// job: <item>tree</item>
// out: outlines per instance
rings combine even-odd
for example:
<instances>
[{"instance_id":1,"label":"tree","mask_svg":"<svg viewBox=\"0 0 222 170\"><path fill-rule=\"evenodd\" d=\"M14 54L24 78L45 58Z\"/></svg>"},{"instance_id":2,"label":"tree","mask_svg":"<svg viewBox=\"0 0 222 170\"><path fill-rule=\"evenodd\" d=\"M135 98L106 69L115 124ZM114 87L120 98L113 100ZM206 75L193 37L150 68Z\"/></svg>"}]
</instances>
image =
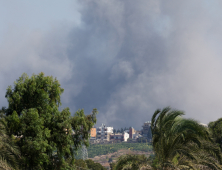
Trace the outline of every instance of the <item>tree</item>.
<instances>
[{"instance_id":1,"label":"tree","mask_svg":"<svg viewBox=\"0 0 222 170\"><path fill-rule=\"evenodd\" d=\"M186 119L182 118L183 112L178 110L173 110L169 107L167 107L162 110L156 110L152 117L151 127L153 139L153 148L161 169L172 168L177 168L181 169L184 168L188 168L195 169L197 166L202 165L209 167L212 169L221 169L221 155L220 150L213 142L210 138L208 130L197 122L191 119Z\"/></svg>"},{"instance_id":2,"label":"tree","mask_svg":"<svg viewBox=\"0 0 222 170\"><path fill-rule=\"evenodd\" d=\"M18 148L15 144L15 143L12 137L8 136L7 131L7 123L4 118L2 112L0 111L1 112L0 125L0 169L3 170L9 170L18 169L18 164L20 153Z\"/></svg>"},{"instance_id":3,"label":"tree","mask_svg":"<svg viewBox=\"0 0 222 170\"><path fill-rule=\"evenodd\" d=\"M217 120L218 121L210 122L208 126L210 130L211 134L212 137L214 141L218 144L222 151L222 118L221 118Z\"/></svg>"},{"instance_id":4,"label":"tree","mask_svg":"<svg viewBox=\"0 0 222 170\"><path fill-rule=\"evenodd\" d=\"M101 165L102 164L96 163L90 159L89 159L85 161L89 169L94 170L106 170L106 168Z\"/></svg>"},{"instance_id":5,"label":"tree","mask_svg":"<svg viewBox=\"0 0 222 170\"><path fill-rule=\"evenodd\" d=\"M149 165L148 158L144 155L132 155L126 154L128 155L124 155L119 157L117 162L115 163L114 168L112 166L112 169L117 170L129 169L130 170L139 170L143 168L144 169L151 169L151 166Z\"/></svg>"},{"instance_id":6,"label":"tree","mask_svg":"<svg viewBox=\"0 0 222 170\"><path fill-rule=\"evenodd\" d=\"M83 169L81 168L85 169L88 169L87 165L85 161L81 159L77 159L76 161L75 159L75 165L77 168L78 169Z\"/></svg>"},{"instance_id":7,"label":"tree","mask_svg":"<svg viewBox=\"0 0 222 170\"><path fill-rule=\"evenodd\" d=\"M113 162L108 164L110 164L110 166L111 170L114 170L116 164Z\"/></svg>"},{"instance_id":8,"label":"tree","mask_svg":"<svg viewBox=\"0 0 222 170\"><path fill-rule=\"evenodd\" d=\"M88 145L89 131L96 122L97 109L94 109L91 115L85 116L83 109L76 112L72 117L68 107L59 112L59 107L61 104L60 97L64 90L61 88L58 80L48 76L44 76L44 72L38 75L33 75L29 78L27 74L23 74L14 84L14 89L10 85L7 89L6 96L9 104L7 109L5 109L6 119L8 126L8 131L10 135L18 136L19 140L17 142L21 152L22 158L20 165L22 169L69 169L74 163L74 151L78 149L83 144Z\"/></svg>"}]
</instances>

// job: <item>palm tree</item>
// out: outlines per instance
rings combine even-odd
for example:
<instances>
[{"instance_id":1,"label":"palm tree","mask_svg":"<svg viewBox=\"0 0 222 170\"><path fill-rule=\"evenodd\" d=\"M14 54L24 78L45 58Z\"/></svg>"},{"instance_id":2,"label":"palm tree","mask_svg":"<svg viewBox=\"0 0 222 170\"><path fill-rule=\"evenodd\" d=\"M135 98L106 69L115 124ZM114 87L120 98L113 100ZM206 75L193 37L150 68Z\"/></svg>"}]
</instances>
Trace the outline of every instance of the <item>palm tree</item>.
<instances>
[{"instance_id":1,"label":"palm tree","mask_svg":"<svg viewBox=\"0 0 222 170\"><path fill-rule=\"evenodd\" d=\"M0 169L3 170L9 170L18 169L18 164L19 150L13 141L12 138L7 135L7 133L6 129L7 125L5 120L1 115L0 122Z\"/></svg>"},{"instance_id":2,"label":"palm tree","mask_svg":"<svg viewBox=\"0 0 222 170\"><path fill-rule=\"evenodd\" d=\"M161 169L196 169L199 165L203 165L211 168L212 169L221 169L222 157L219 149L216 145L210 138L209 134L208 129L199 124L197 121L190 119L186 119L182 118L183 112L178 110L173 110L169 107L167 107L162 110L156 110L152 117L151 128L152 131L153 147L155 154L159 162Z\"/></svg>"},{"instance_id":3,"label":"palm tree","mask_svg":"<svg viewBox=\"0 0 222 170\"><path fill-rule=\"evenodd\" d=\"M151 167L148 162L148 158L144 155L132 155L126 154L128 155L124 155L120 157L119 158L116 164L115 165L114 170L125 170L123 169L132 170L146 170L151 169Z\"/></svg>"}]
</instances>

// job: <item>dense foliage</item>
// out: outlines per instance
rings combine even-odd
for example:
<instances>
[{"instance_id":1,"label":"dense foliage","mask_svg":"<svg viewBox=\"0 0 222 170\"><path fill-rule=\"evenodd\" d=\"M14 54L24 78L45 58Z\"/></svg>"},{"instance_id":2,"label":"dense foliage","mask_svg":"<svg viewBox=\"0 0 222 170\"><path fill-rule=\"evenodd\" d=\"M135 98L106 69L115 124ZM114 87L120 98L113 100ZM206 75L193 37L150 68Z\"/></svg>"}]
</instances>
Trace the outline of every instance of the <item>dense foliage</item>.
<instances>
[{"instance_id":1,"label":"dense foliage","mask_svg":"<svg viewBox=\"0 0 222 170\"><path fill-rule=\"evenodd\" d=\"M15 144L14 140L8 135L6 130L7 126L7 122L6 122L4 117L2 113L2 111L0 111L1 112L0 127L0 169L3 170L7 170L18 169L18 162L20 155L19 149L18 148Z\"/></svg>"},{"instance_id":2,"label":"dense foliage","mask_svg":"<svg viewBox=\"0 0 222 170\"><path fill-rule=\"evenodd\" d=\"M221 149L222 149L222 118L218 119L217 121L211 122L210 122L208 126L210 130L213 140L218 144Z\"/></svg>"},{"instance_id":3,"label":"dense foliage","mask_svg":"<svg viewBox=\"0 0 222 170\"><path fill-rule=\"evenodd\" d=\"M141 168L145 169L149 169L152 167L149 165L149 161L148 158L144 155L124 155L120 157L119 156L117 163L111 168L114 170L121 170L125 169L136 170L140 170Z\"/></svg>"},{"instance_id":4,"label":"dense foliage","mask_svg":"<svg viewBox=\"0 0 222 170\"><path fill-rule=\"evenodd\" d=\"M89 169L94 170L105 170L107 169L100 164L95 162L90 159L89 159L85 161Z\"/></svg>"},{"instance_id":5,"label":"dense foliage","mask_svg":"<svg viewBox=\"0 0 222 170\"><path fill-rule=\"evenodd\" d=\"M81 159L77 159L79 160L75 160L75 164L77 169L82 169L80 170L84 169L97 170L105 170L107 169L100 164L95 162L90 159L85 160L85 161Z\"/></svg>"},{"instance_id":6,"label":"dense foliage","mask_svg":"<svg viewBox=\"0 0 222 170\"><path fill-rule=\"evenodd\" d=\"M196 169L200 165L204 165L212 169L221 169L222 158L220 150L211 139L207 128L201 125L196 121L190 119L186 119L182 118L183 112L177 110L173 110L168 107L161 110L156 110L152 118L151 126L153 138L153 148L159 164L160 169L170 168L175 169L179 168L180 169Z\"/></svg>"},{"instance_id":7,"label":"dense foliage","mask_svg":"<svg viewBox=\"0 0 222 170\"><path fill-rule=\"evenodd\" d=\"M27 74L23 74L14 84L14 88L9 86L6 93L6 97L9 103L8 108L3 108L4 113L7 126L7 133L11 136L16 136L16 144L17 144L21 153L21 158L19 161L20 169L45 169L49 170L60 169L70 169L74 164L74 151L78 149L83 144L88 145L89 131L96 122L97 109L94 109L91 115L85 116L83 110L78 110L72 117L68 107L59 112L59 107L61 104L60 97L64 90L61 88L58 80L40 73L39 75L34 75L29 78Z\"/></svg>"}]
</instances>

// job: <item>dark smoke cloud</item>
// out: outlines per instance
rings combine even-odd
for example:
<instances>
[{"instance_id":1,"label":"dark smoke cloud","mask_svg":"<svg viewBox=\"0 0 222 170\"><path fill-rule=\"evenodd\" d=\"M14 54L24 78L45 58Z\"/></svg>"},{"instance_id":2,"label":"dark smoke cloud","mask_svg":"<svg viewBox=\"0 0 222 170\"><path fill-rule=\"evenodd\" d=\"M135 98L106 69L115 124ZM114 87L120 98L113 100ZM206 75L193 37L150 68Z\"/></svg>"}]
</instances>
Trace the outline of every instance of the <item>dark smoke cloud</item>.
<instances>
[{"instance_id":1,"label":"dark smoke cloud","mask_svg":"<svg viewBox=\"0 0 222 170\"><path fill-rule=\"evenodd\" d=\"M10 52L13 45L10 40L7 44L3 45L4 53L11 57L6 60L7 64L15 64L16 56L24 56L11 72L8 68L1 69L2 80L6 80L7 74L20 70L10 79L10 84L25 71L37 73L43 71L58 78L65 90L62 97L63 107L70 107L73 114L78 108L84 108L87 115L93 108L97 108L99 112L97 125L104 123L115 128L132 126L139 129L145 121L149 120L156 109L168 106L185 111L187 117L196 119L204 123L215 120L221 116L222 90L222 81L221 77L222 71L221 51L222 33L220 4L216 1L206 2L200 0L194 1L183 1L173 0L169 1L159 0L127 0L89 0L85 1L79 1L81 18L81 24L73 27L68 24L62 24L54 25L49 32L32 33L26 37L22 43L10 36L11 40L20 45ZM26 69L20 69L21 65ZM4 94L2 88L0 94Z\"/></svg>"},{"instance_id":2,"label":"dark smoke cloud","mask_svg":"<svg viewBox=\"0 0 222 170\"><path fill-rule=\"evenodd\" d=\"M82 27L73 29L70 35L70 41L69 56L71 61L77 65L73 70L74 75L73 79L81 88L81 92L77 95L72 97L72 101L75 106L86 108L87 112L90 107L97 107L101 113L98 116L98 123L104 122L117 127L134 126L139 129L143 122L150 119L155 109L164 107L170 105L174 108L185 110L187 116L206 123L219 117L218 111L220 111L221 94L218 90L222 84L220 77L221 72L220 49L213 46L216 41L221 41L221 37L216 38L213 30L217 27L222 27L215 21L219 21L219 17L210 12L210 7L202 1L191 2L191 1L151 1L144 0L136 1L104 1L81 1Z\"/></svg>"}]
</instances>

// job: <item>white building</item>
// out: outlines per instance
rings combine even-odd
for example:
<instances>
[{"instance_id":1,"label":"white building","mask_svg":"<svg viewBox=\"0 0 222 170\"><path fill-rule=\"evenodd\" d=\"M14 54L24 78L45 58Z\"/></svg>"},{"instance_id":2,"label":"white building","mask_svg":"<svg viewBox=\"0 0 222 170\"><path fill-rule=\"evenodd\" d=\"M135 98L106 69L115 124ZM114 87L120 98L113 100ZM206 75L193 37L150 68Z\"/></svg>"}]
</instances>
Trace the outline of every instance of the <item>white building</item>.
<instances>
[{"instance_id":1,"label":"white building","mask_svg":"<svg viewBox=\"0 0 222 170\"><path fill-rule=\"evenodd\" d=\"M129 137L129 133L125 132L123 134L124 138L123 136L125 142L126 141L127 141Z\"/></svg>"},{"instance_id":2,"label":"white building","mask_svg":"<svg viewBox=\"0 0 222 170\"><path fill-rule=\"evenodd\" d=\"M120 133L112 134L110 136L110 140L115 141L127 141L129 137L129 133L128 133L124 131L124 133Z\"/></svg>"},{"instance_id":3,"label":"white building","mask_svg":"<svg viewBox=\"0 0 222 170\"><path fill-rule=\"evenodd\" d=\"M105 140L109 141L110 139L110 134L114 133L113 132L113 127L106 127L105 124L102 124L100 128L99 126L96 131L97 135L96 138L101 140Z\"/></svg>"}]
</instances>

